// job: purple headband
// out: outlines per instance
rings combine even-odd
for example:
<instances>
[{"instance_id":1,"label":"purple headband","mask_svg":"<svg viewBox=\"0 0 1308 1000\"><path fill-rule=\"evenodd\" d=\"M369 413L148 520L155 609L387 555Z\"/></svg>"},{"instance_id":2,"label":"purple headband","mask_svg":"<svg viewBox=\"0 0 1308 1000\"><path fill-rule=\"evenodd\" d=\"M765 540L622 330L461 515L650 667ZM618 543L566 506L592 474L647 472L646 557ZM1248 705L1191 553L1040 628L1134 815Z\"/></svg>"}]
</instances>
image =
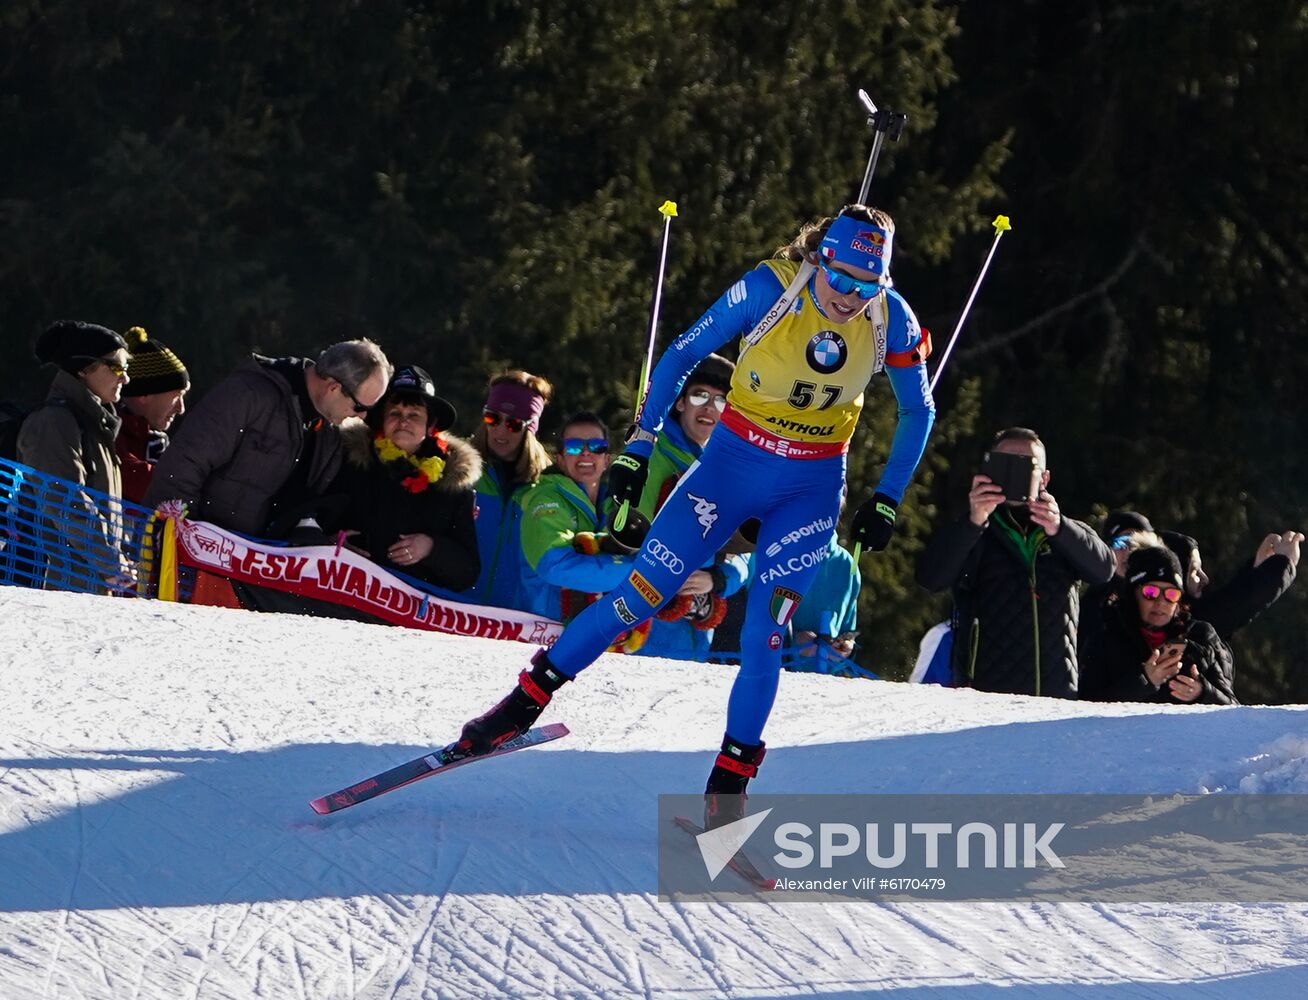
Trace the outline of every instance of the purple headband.
<instances>
[{"instance_id":1,"label":"purple headband","mask_svg":"<svg viewBox=\"0 0 1308 1000\"><path fill-rule=\"evenodd\" d=\"M485 407L503 414L523 420L527 428L534 433L539 429L539 419L545 407L545 400L533 390L516 382L503 382L492 386L489 391Z\"/></svg>"},{"instance_id":2,"label":"purple headband","mask_svg":"<svg viewBox=\"0 0 1308 1000\"><path fill-rule=\"evenodd\" d=\"M821 256L826 260L869 270L879 277L884 277L888 271L892 252L893 233L869 222L842 215L832 222L820 245Z\"/></svg>"}]
</instances>

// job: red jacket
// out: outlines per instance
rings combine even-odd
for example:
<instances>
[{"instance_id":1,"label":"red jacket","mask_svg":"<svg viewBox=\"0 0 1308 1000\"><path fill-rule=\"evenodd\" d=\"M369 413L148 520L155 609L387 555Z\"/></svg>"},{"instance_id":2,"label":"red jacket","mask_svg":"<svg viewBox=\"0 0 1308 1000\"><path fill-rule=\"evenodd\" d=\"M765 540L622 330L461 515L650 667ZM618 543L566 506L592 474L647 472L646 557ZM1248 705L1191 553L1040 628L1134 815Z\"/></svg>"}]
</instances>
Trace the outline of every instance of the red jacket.
<instances>
[{"instance_id":1,"label":"red jacket","mask_svg":"<svg viewBox=\"0 0 1308 1000\"><path fill-rule=\"evenodd\" d=\"M122 473L122 490L124 499L132 503L141 504L152 477L154 465L148 456L152 456L156 459L163 449L151 438L167 437L151 431L148 421L144 418L119 407L119 413L123 421L114 445L120 461Z\"/></svg>"}]
</instances>

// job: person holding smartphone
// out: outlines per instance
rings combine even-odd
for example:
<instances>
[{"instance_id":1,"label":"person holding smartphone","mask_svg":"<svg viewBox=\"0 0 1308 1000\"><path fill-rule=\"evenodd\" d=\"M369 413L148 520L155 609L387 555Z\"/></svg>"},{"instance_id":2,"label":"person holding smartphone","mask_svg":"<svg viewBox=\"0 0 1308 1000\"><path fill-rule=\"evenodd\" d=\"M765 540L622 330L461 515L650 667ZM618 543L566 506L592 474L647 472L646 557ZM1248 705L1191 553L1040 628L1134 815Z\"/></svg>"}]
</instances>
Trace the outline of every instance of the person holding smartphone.
<instances>
[{"instance_id":1,"label":"person holding smartphone","mask_svg":"<svg viewBox=\"0 0 1308 1000\"><path fill-rule=\"evenodd\" d=\"M1115 565L1111 550L1086 523L1065 516L1049 488L1051 477L1044 444L1034 430L1014 426L998 433L983 458L982 471L972 478L967 514L937 531L920 555L916 574L919 584L933 592L950 589L954 598L951 663L954 685L992 692L1076 698L1078 683L1077 639L1080 609L1079 583L1105 583L1113 577Z\"/></svg>"},{"instance_id":2,"label":"person holding smartphone","mask_svg":"<svg viewBox=\"0 0 1308 1000\"><path fill-rule=\"evenodd\" d=\"M1149 547L1134 551L1128 559L1125 577L1118 581L1104 609L1103 620L1095 632L1084 635L1080 694L1083 699L1099 701L1138 701L1180 704L1239 704L1233 692L1231 651L1210 624L1192 618L1183 602L1186 595L1179 559L1165 547Z\"/></svg>"}]
</instances>

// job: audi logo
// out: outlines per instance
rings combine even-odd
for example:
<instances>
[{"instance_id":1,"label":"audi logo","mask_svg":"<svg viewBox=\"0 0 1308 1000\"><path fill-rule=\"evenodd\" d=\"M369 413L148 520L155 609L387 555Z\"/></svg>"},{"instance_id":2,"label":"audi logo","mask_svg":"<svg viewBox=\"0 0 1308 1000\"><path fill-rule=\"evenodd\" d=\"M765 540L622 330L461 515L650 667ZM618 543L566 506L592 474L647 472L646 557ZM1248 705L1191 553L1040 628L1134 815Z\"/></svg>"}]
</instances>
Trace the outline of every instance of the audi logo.
<instances>
[{"instance_id":1,"label":"audi logo","mask_svg":"<svg viewBox=\"0 0 1308 1000\"><path fill-rule=\"evenodd\" d=\"M684 570L684 562L659 539L655 539L650 542L647 553L656 561L674 574L681 574Z\"/></svg>"}]
</instances>

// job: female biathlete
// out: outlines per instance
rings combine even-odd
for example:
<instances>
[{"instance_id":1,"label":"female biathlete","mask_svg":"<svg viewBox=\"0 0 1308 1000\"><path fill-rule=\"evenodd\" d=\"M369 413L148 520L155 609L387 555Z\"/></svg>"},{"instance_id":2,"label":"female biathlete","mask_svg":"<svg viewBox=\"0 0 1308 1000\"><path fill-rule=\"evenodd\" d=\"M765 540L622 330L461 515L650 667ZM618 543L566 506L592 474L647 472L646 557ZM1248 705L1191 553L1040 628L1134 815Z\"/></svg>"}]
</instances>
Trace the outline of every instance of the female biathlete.
<instances>
[{"instance_id":1,"label":"female biathlete","mask_svg":"<svg viewBox=\"0 0 1308 1000\"><path fill-rule=\"evenodd\" d=\"M720 426L659 511L628 579L577 617L549 650L538 651L514 690L490 711L465 725L458 746L469 753L484 753L532 726L556 690L596 659L619 633L650 618L746 519L759 519L756 559L742 637L742 662L730 694L725 737L706 787L706 827L720 826L742 815L745 786L764 757L763 729L776 695L785 627L829 551L845 483L846 455L871 376L884 369L898 402L898 423L888 461L876 490L855 512L852 538L866 549L883 550L890 540L898 504L923 453L935 415L924 363L930 348L909 305L889 285L894 223L886 212L851 204L837 218L806 226L792 243L732 285L700 319L674 341L656 366L624 454L610 468L610 489L616 503L639 501L655 437L686 376L706 357L740 335L744 337Z\"/></svg>"}]
</instances>

